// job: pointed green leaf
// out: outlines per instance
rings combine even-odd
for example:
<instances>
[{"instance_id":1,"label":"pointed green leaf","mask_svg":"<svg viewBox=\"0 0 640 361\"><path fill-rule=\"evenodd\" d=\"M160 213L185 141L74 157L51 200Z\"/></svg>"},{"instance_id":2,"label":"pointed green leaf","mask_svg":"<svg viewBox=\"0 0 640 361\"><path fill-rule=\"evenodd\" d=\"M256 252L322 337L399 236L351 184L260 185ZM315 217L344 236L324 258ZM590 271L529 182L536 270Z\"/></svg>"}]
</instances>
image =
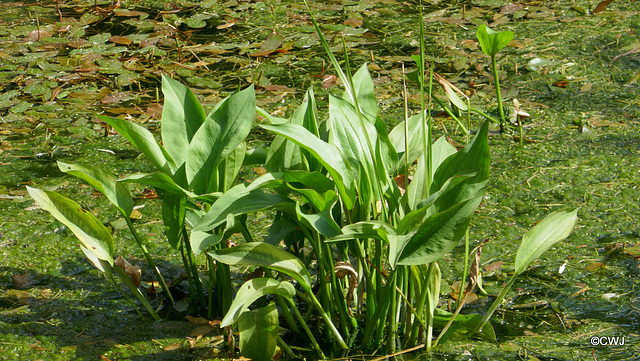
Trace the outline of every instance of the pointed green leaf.
<instances>
[{"instance_id":1,"label":"pointed green leaf","mask_svg":"<svg viewBox=\"0 0 640 361\"><path fill-rule=\"evenodd\" d=\"M516 256L515 269L515 274L520 274L525 271L528 266L556 243L568 237L572 231L577 221L577 213L580 208L572 208L553 212L546 217L524 235Z\"/></svg>"},{"instance_id":2,"label":"pointed green leaf","mask_svg":"<svg viewBox=\"0 0 640 361\"><path fill-rule=\"evenodd\" d=\"M363 114L370 123L375 123L378 113L378 105L374 90L374 84L366 64L365 62L353 76L352 80L354 88L362 114ZM351 97L345 92L341 98L347 101L350 101ZM352 101L351 104L355 106L355 105Z\"/></svg>"},{"instance_id":3,"label":"pointed green leaf","mask_svg":"<svg viewBox=\"0 0 640 361\"><path fill-rule=\"evenodd\" d=\"M189 88L179 82L168 77L162 74L162 91L165 97L161 122L161 136L166 150L175 162L177 167L184 163L190 143L192 139L200 127L205 121L205 113L203 108Z\"/></svg>"},{"instance_id":4,"label":"pointed green leaf","mask_svg":"<svg viewBox=\"0 0 640 361\"><path fill-rule=\"evenodd\" d=\"M207 213L194 227L194 231L209 231L221 224L224 223L228 214L239 215L273 208L277 208L292 211L295 203L286 197L276 194L264 193L258 190L247 191L246 186L242 185L238 185L225 193L213 204Z\"/></svg>"},{"instance_id":5,"label":"pointed green leaf","mask_svg":"<svg viewBox=\"0 0 640 361\"><path fill-rule=\"evenodd\" d=\"M145 128L137 124L126 121L126 120L99 115L99 118L112 127L139 150L155 165L158 170L168 174L172 174L176 167L173 163L172 159L162 146L159 145L152 133Z\"/></svg>"},{"instance_id":6,"label":"pointed green leaf","mask_svg":"<svg viewBox=\"0 0 640 361\"><path fill-rule=\"evenodd\" d=\"M96 257L91 261L95 264L95 258L105 261L113 266L114 243L110 232L98 219L89 212L83 209L75 202L54 192L44 191L34 188L27 187L29 194L41 208L49 212L57 219L68 227L82 243L86 250Z\"/></svg>"},{"instance_id":7,"label":"pointed green leaf","mask_svg":"<svg viewBox=\"0 0 640 361\"><path fill-rule=\"evenodd\" d=\"M129 192L124 185L116 182L116 178L111 174L96 166L89 165L69 164L58 161L58 166L61 171L75 176L84 180L106 196L112 204L114 204L122 214L128 217L131 213L133 209L133 200Z\"/></svg>"},{"instance_id":8,"label":"pointed green leaf","mask_svg":"<svg viewBox=\"0 0 640 361\"><path fill-rule=\"evenodd\" d=\"M494 57L496 54L513 40L514 34L512 31L504 31L498 32L491 29L483 23L478 29L477 35L482 51L487 55Z\"/></svg>"},{"instance_id":9,"label":"pointed green leaf","mask_svg":"<svg viewBox=\"0 0 640 361\"><path fill-rule=\"evenodd\" d=\"M165 173L161 172L155 172L153 173L140 173L132 174L118 180L118 182L133 183L143 184L162 189L166 191L178 194L185 194L192 197L196 196L195 194L184 189L175 183L171 177Z\"/></svg>"},{"instance_id":10,"label":"pointed green leaf","mask_svg":"<svg viewBox=\"0 0 640 361\"><path fill-rule=\"evenodd\" d=\"M186 162L186 176L190 187L195 193L200 194L217 191L216 177L213 173L217 167L237 146L243 142L249 133L256 113L254 87L250 87L232 95L218 103L198 130L189 144Z\"/></svg>"},{"instance_id":11,"label":"pointed green leaf","mask_svg":"<svg viewBox=\"0 0 640 361\"><path fill-rule=\"evenodd\" d=\"M457 204L448 209L430 216L422 223L417 232L404 247L399 249L401 253L398 256L390 255L390 263L394 259L398 260L397 264L404 265L411 265L422 264L436 261L451 251L458 243L463 236L475 211L481 202L485 189L481 189L475 196L467 200Z\"/></svg>"},{"instance_id":12,"label":"pointed green leaf","mask_svg":"<svg viewBox=\"0 0 640 361\"><path fill-rule=\"evenodd\" d=\"M248 242L229 248L207 252L215 260L222 263L234 266L241 265L270 268L288 275L294 279L306 290L311 290L311 278L306 266L296 257L278 247L262 242Z\"/></svg>"},{"instance_id":13,"label":"pointed green leaf","mask_svg":"<svg viewBox=\"0 0 640 361\"><path fill-rule=\"evenodd\" d=\"M265 129L281 135L297 144L308 151L311 155L325 167L335 182L344 203L347 209L352 209L355 204L355 185L353 176L353 172L349 166L343 154L333 145L325 142L314 135L302 126L291 124L268 125L262 124L260 126Z\"/></svg>"}]
</instances>

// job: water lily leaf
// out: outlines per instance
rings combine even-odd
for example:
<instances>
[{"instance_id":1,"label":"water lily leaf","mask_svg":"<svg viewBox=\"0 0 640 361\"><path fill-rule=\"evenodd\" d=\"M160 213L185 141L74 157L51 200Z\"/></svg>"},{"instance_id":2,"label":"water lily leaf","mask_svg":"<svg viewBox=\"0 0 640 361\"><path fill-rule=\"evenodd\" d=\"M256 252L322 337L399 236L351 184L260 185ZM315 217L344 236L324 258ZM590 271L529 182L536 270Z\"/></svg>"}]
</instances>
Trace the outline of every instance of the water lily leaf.
<instances>
[{"instance_id":1,"label":"water lily leaf","mask_svg":"<svg viewBox=\"0 0 640 361\"><path fill-rule=\"evenodd\" d=\"M279 33L274 31L268 35L266 39L262 44L260 48L261 50L266 51L274 50L281 46L282 45L284 41L284 37Z\"/></svg>"}]
</instances>

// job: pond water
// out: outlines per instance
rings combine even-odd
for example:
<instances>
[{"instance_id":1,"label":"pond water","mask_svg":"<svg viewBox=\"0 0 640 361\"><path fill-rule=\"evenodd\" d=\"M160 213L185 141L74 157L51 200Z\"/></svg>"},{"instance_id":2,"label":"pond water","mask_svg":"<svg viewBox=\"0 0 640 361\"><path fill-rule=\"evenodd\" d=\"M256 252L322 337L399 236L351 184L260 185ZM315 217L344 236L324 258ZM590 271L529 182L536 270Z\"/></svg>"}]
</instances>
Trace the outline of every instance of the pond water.
<instances>
[{"instance_id":1,"label":"pond water","mask_svg":"<svg viewBox=\"0 0 640 361\"><path fill-rule=\"evenodd\" d=\"M322 102L329 92L341 93L303 4L291 1L122 1L118 7L109 2L75 1L60 1L60 15L54 3L0 2L0 246L0 359L187 359L213 357L223 337L219 332L197 334L197 326L179 319L153 323L138 316L115 289L86 262L71 232L36 207L26 192L25 185L59 191L89 209L114 230L118 252L135 261L142 261L126 230L120 229L117 213L92 188L58 171L56 161L98 164L118 175L151 170L151 166L121 137L111 133L95 115L125 116L152 129L159 128L160 73L170 74L190 86L204 104L213 105L238 88L256 84L258 105L279 116L288 116L311 85ZM521 236L549 212L567 206L581 206L579 226L567 240L551 249L516 282L508 302L492 320L499 337L497 343L456 339L426 358L451 360L484 359L571 360L575 359L628 360L640 355L640 226L640 91L640 19L637 2L610 2L602 11L591 1L425 1L427 53L435 62L437 71L469 95L473 105L491 112L496 107L489 59L478 48L475 32L480 23L515 32L515 39L499 56L502 92L507 105L516 97L531 117L525 124L525 146L520 148L510 136L491 135L492 166L489 191L471 225L473 245L487 238L492 241L483 250L483 288L495 296L513 271L515 254ZM417 2L379 1L314 2L310 4L336 54L342 54L342 32L354 68L367 61L375 81L381 116L391 126L403 118L401 62L412 68L411 55L418 49ZM179 260L164 241L159 204L141 188L134 191L141 216L137 223L170 280L179 277ZM466 139L451 119L437 116L437 134L449 136L455 144ZM461 261L447 257L439 263L449 284L460 277ZM625 337L623 346L591 346L592 337ZM249 147L263 146L271 137L256 129L250 136ZM410 107L415 113L420 103L416 83L409 83ZM481 301L470 306L470 312L484 312L488 306ZM251 168L242 174L253 177Z\"/></svg>"}]
</instances>

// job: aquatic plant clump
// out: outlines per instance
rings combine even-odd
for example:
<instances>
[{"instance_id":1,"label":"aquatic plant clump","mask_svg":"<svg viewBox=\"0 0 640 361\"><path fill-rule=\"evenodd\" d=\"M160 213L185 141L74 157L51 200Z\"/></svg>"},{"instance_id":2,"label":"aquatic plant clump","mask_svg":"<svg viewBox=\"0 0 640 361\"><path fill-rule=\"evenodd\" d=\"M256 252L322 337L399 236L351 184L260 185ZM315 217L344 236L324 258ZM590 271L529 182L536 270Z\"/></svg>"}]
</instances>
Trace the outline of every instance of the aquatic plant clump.
<instances>
[{"instance_id":1,"label":"aquatic plant clump","mask_svg":"<svg viewBox=\"0 0 640 361\"><path fill-rule=\"evenodd\" d=\"M421 54L416 58L422 102L421 113L404 119L390 131L380 117L372 79L365 64L352 74L346 52L344 71L323 36L316 21L312 18L322 43L345 89L341 97L329 95L328 120L319 119L313 88L308 89L300 106L289 119L277 118L256 105L253 87L238 91L218 103L208 115L189 88L163 75L164 108L161 123L162 144L145 127L117 118L99 116L151 160L157 171L118 178L96 166L59 163L59 169L82 179L104 194L125 218L135 241L161 284L164 294L173 303L172 293L129 218L134 205L126 183L140 183L154 188L162 201L162 215L168 243L181 257L189 288L189 312L212 319L223 316L220 327L238 328L240 354L256 360L271 360L278 346L295 358L287 337L278 335L284 330L302 335L320 359L357 350L373 350L385 342L388 354L424 344L428 351L456 335L496 340L489 319L519 275L552 245L568 236L577 220L577 209L554 211L524 236L515 261L516 272L485 315L461 315L459 311L477 283L480 248L469 270L469 286L463 291L455 314L438 308L442 275L438 262L463 240L469 245L468 226L486 191L489 177L489 119L480 125L474 137L458 150L443 138L432 140L431 103L425 106L424 99L432 99L434 77L457 107L468 110L448 82L434 72L433 65L426 72L423 29L421 23ZM70 228L83 244L81 248L91 263L115 282L114 273L126 284L152 318L160 318L140 291L135 268L117 255L111 233L97 218L74 202L54 192L28 188L36 203ZM254 164L255 158L248 159L246 140L257 112L267 120L257 125L276 136L259 162L267 171L252 182L236 184L242 165ZM265 211L274 214L266 237L257 241L246 223L248 214ZM261 268L259 275L248 280L236 291L232 285L231 267ZM232 234L241 234L244 241L234 245L226 242ZM491 54L492 61L505 42L500 40ZM452 255L467 262L470 253ZM434 330L441 331L434 341Z\"/></svg>"}]
</instances>

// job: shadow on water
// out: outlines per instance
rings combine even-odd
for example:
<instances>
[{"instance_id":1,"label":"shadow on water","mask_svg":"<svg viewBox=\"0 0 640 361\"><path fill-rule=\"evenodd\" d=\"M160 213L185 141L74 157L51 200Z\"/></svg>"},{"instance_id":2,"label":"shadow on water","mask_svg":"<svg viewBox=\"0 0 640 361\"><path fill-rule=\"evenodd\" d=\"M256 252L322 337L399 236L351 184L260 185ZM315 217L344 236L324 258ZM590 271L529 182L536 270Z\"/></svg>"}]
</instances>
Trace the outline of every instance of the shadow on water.
<instances>
[{"instance_id":1,"label":"shadow on water","mask_svg":"<svg viewBox=\"0 0 640 361\"><path fill-rule=\"evenodd\" d=\"M24 271L8 267L0 267L2 278L0 298L0 353L0 359L59 359L96 360L106 353L121 360L191 360L199 350L179 346L194 327L183 319L177 321L175 314L157 323L147 316L141 318L124 299L111 283L97 275L93 267L86 262L79 260L63 263L60 276L28 272L30 283L20 289L12 284L11 275L20 276ZM156 308L162 303L158 295L151 300ZM171 350L163 350L169 342L180 344Z\"/></svg>"}]
</instances>

